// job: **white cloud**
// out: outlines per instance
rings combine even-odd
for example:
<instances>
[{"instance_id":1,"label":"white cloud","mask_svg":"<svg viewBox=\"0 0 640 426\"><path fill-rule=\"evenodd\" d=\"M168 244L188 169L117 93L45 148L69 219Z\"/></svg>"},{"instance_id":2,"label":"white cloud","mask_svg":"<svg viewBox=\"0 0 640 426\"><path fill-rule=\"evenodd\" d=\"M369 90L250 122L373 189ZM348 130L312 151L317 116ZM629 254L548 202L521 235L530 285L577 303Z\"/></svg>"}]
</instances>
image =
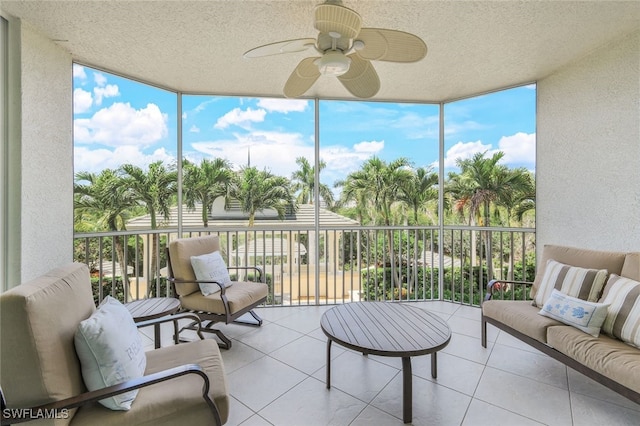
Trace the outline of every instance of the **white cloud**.
<instances>
[{"instance_id":1,"label":"white cloud","mask_svg":"<svg viewBox=\"0 0 640 426\"><path fill-rule=\"evenodd\" d=\"M373 155L381 151L384 147L384 141L364 141L353 145L353 150L358 153L369 154Z\"/></svg>"},{"instance_id":2,"label":"white cloud","mask_svg":"<svg viewBox=\"0 0 640 426\"><path fill-rule=\"evenodd\" d=\"M305 111L308 106L309 101L303 100L279 99L269 98L263 98L265 99L260 99L257 105L261 108L265 109L269 112L278 112L287 114L289 112L301 112Z\"/></svg>"},{"instance_id":3,"label":"white cloud","mask_svg":"<svg viewBox=\"0 0 640 426\"><path fill-rule=\"evenodd\" d=\"M218 157L227 159L237 167L246 166L250 151L251 165L262 169L266 168L276 174L289 177L297 168L294 159L300 156L304 156L308 158L313 158L314 146L304 143L302 134L294 133L263 131L257 131L249 133L234 134L234 139L196 142L191 145L197 152L189 155L193 160L195 157L204 158ZM288 155L281 155L284 151Z\"/></svg>"},{"instance_id":4,"label":"white cloud","mask_svg":"<svg viewBox=\"0 0 640 426\"><path fill-rule=\"evenodd\" d=\"M119 96L119 89L117 85L110 84L102 87L94 87L95 101L96 105L102 105L102 99L105 98Z\"/></svg>"},{"instance_id":5,"label":"white cloud","mask_svg":"<svg viewBox=\"0 0 640 426\"><path fill-rule=\"evenodd\" d=\"M74 161L76 172L83 171L98 173L107 168L115 169L119 167L123 164L132 164L145 169L150 163L161 160L166 163L175 163L175 156L168 154L164 148L160 148L149 154L142 153L138 146L127 145L118 147L112 151L108 149L89 149L85 147L75 147L74 152Z\"/></svg>"},{"instance_id":6,"label":"white cloud","mask_svg":"<svg viewBox=\"0 0 640 426\"><path fill-rule=\"evenodd\" d=\"M74 141L81 143L100 143L111 146L139 145L148 146L166 137L168 133L167 122L168 118L167 114L161 112L157 105L150 103L145 108L138 110L134 109L129 103L115 103L108 107L99 110L90 118L74 120Z\"/></svg>"},{"instance_id":7,"label":"white cloud","mask_svg":"<svg viewBox=\"0 0 640 426\"><path fill-rule=\"evenodd\" d=\"M290 133L258 131L246 134L234 134L234 139L229 140L207 141L192 143L195 152L185 154L190 160L198 162L202 158L218 157L227 159L237 167L246 165L250 150L251 165L261 169L265 168L279 175L288 177L299 168L294 160L299 157L313 158L314 154L313 144L305 141L303 135L296 133ZM332 186L335 180L344 178L346 174L359 168L361 164L369 158L379 153L384 147L384 141L363 141L351 147L339 145L320 147L320 158L328 164L321 174L321 180Z\"/></svg>"},{"instance_id":8,"label":"white cloud","mask_svg":"<svg viewBox=\"0 0 640 426\"><path fill-rule=\"evenodd\" d=\"M480 152L491 151L492 146L489 144L483 144L480 140L473 142L458 142L446 151L444 162L444 167L447 168L457 167L456 162L458 159L462 160L470 158L475 154ZM431 165L433 166L438 167L437 162Z\"/></svg>"},{"instance_id":9,"label":"white cloud","mask_svg":"<svg viewBox=\"0 0 640 426\"><path fill-rule=\"evenodd\" d=\"M510 136L504 136L500 139L498 149L506 154L501 161L507 164L530 164L534 163L536 146L536 133L529 134L521 132L515 134Z\"/></svg>"},{"instance_id":10,"label":"white cloud","mask_svg":"<svg viewBox=\"0 0 640 426\"><path fill-rule=\"evenodd\" d=\"M513 135L501 137L498 144L498 148L495 150L491 144L483 144L480 140L473 142L464 142L460 141L447 150L445 157L445 168L457 168L456 161L459 159L467 159L478 153L486 152L485 157L491 156L498 151L502 151L504 155L500 162L502 164L519 167L524 166L531 168L535 165L535 153L536 133L528 134L519 132ZM431 165L437 168L437 162Z\"/></svg>"},{"instance_id":11,"label":"white cloud","mask_svg":"<svg viewBox=\"0 0 640 426\"><path fill-rule=\"evenodd\" d=\"M94 82L99 86L104 86L106 83L107 79L103 74L94 72Z\"/></svg>"},{"instance_id":12,"label":"white cloud","mask_svg":"<svg viewBox=\"0 0 640 426\"><path fill-rule=\"evenodd\" d=\"M247 129L251 128L251 123L256 122L263 122L266 114L264 109L253 110L250 108L244 111L239 108L235 108L231 111L230 111L220 118L219 118L213 128L221 129L225 129L231 125L235 125L242 128Z\"/></svg>"},{"instance_id":13,"label":"white cloud","mask_svg":"<svg viewBox=\"0 0 640 426\"><path fill-rule=\"evenodd\" d=\"M83 66L77 64L73 64L73 78L86 79L87 77Z\"/></svg>"},{"instance_id":14,"label":"white cloud","mask_svg":"<svg viewBox=\"0 0 640 426\"><path fill-rule=\"evenodd\" d=\"M183 120L186 120L187 118L187 112L183 112L182 117Z\"/></svg>"},{"instance_id":15,"label":"white cloud","mask_svg":"<svg viewBox=\"0 0 640 426\"><path fill-rule=\"evenodd\" d=\"M199 133L200 131L200 130L196 125L192 125L190 129L189 128L189 132L194 133Z\"/></svg>"},{"instance_id":16,"label":"white cloud","mask_svg":"<svg viewBox=\"0 0 640 426\"><path fill-rule=\"evenodd\" d=\"M80 88L76 88L73 93L73 110L74 114L81 113L85 112L90 109L93 103L93 100L91 92L86 91Z\"/></svg>"}]
</instances>

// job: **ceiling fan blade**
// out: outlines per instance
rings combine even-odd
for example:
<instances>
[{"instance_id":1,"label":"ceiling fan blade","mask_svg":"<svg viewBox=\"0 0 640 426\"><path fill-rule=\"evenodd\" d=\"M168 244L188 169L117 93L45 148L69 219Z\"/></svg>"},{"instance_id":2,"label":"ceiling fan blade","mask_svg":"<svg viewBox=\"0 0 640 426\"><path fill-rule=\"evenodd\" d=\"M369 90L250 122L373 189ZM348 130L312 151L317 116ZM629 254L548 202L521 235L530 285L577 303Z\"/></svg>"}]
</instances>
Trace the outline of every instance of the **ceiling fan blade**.
<instances>
[{"instance_id":1,"label":"ceiling fan blade","mask_svg":"<svg viewBox=\"0 0 640 426\"><path fill-rule=\"evenodd\" d=\"M427 47L423 40L415 35L406 32L388 29L370 28L362 28L356 39L364 42L364 47L356 52L361 58L369 60L376 60L394 62L415 62L425 58L427 51Z\"/></svg>"},{"instance_id":2,"label":"ceiling fan blade","mask_svg":"<svg viewBox=\"0 0 640 426\"><path fill-rule=\"evenodd\" d=\"M281 54L298 52L303 51L315 46L316 39L310 38L302 38L300 39L296 39L277 42L261 46L251 49L244 53L244 58L253 58L276 55Z\"/></svg>"},{"instance_id":3,"label":"ceiling fan blade","mask_svg":"<svg viewBox=\"0 0 640 426\"><path fill-rule=\"evenodd\" d=\"M378 91L380 87L380 81L378 75L370 61L361 58L355 53L347 56L352 60L349 69L345 74L337 77L350 93L359 98L369 98L375 95Z\"/></svg>"},{"instance_id":4,"label":"ceiling fan blade","mask_svg":"<svg viewBox=\"0 0 640 426\"><path fill-rule=\"evenodd\" d=\"M294 98L303 95L315 82L319 78L320 74L317 66L314 62L319 58L315 57L309 57L311 58L306 58L301 61L294 70L287 81L284 87L284 93L287 98Z\"/></svg>"},{"instance_id":5,"label":"ceiling fan blade","mask_svg":"<svg viewBox=\"0 0 640 426\"><path fill-rule=\"evenodd\" d=\"M322 33L326 33L335 32L346 38L351 39L355 37L360 32L362 20L358 13L346 7L336 4L324 3L316 6L314 10L314 27Z\"/></svg>"}]
</instances>

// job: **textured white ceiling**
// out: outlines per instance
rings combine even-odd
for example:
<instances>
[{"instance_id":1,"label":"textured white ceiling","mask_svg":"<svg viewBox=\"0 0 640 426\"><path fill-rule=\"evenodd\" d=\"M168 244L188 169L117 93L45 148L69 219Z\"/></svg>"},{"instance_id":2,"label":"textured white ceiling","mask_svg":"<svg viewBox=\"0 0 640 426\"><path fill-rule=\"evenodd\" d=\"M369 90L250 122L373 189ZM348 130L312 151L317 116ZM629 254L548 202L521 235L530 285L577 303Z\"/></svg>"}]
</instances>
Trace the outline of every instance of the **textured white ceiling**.
<instances>
[{"instance_id":1,"label":"textured white ceiling","mask_svg":"<svg viewBox=\"0 0 640 426\"><path fill-rule=\"evenodd\" d=\"M307 52L252 59L242 58L245 51L259 45L289 39L317 36L313 24L313 8L320 0L260 1L234 0L200 1L21 1L1 0L1 13L19 17L28 25L68 50L75 61L179 91L216 94L281 97L284 84L298 62L311 53ZM453 99L538 80L598 48L640 29L640 1L501 1L343 0L344 5L355 10L362 16L363 26L396 29L416 34L426 42L428 49L426 58L417 63L405 64L373 62L381 80L381 89L373 99L409 101L439 101ZM309 97L349 99L350 95L335 78L321 77L305 95Z\"/></svg>"}]
</instances>

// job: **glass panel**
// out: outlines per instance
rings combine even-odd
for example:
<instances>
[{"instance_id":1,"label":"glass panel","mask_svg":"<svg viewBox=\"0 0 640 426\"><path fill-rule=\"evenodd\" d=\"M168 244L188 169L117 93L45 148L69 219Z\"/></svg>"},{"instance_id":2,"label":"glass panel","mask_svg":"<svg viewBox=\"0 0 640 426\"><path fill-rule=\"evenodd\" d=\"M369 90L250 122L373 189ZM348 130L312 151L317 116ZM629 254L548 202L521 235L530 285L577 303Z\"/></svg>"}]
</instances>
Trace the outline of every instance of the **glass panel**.
<instances>
[{"instance_id":1,"label":"glass panel","mask_svg":"<svg viewBox=\"0 0 640 426\"><path fill-rule=\"evenodd\" d=\"M88 67L73 64L74 165L75 173L74 224L75 232L94 232L157 229L175 221L177 190L177 145L176 94ZM110 286L108 291L122 299L136 298L167 293L166 281L161 278L163 265L162 260L166 238L154 233L148 233L143 237L129 237L118 235L104 239L76 240L75 259L88 262L92 271L102 282L101 291L106 284Z\"/></svg>"},{"instance_id":2,"label":"glass panel","mask_svg":"<svg viewBox=\"0 0 640 426\"><path fill-rule=\"evenodd\" d=\"M320 101L320 159L327 164L321 171L320 182L333 190L337 205L334 216L321 217L319 243L320 255L319 294L330 303L340 300L428 298L422 268L418 266L433 248L433 232L424 227L438 225L439 106L426 104L331 101Z\"/></svg>"},{"instance_id":3,"label":"glass panel","mask_svg":"<svg viewBox=\"0 0 640 426\"><path fill-rule=\"evenodd\" d=\"M306 172L309 165L314 165L314 102L302 100L201 96L183 96L183 230L191 235L212 233L220 236L222 255L230 266L260 266L266 273L266 280L270 287L269 303L300 303L293 289L298 287L300 271L306 268L308 241L305 237L314 224L313 212L306 207L312 199ZM251 274L240 271L238 273L242 278L252 279Z\"/></svg>"},{"instance_id":4,"label":"glass panel","mask_svg":"<svg viewBox=\"0 0 640 426\"><path fill-rule=\"evenodd\" d=\"M535 199L536 85L529 85L445 104L444 110L445 126L445 160L446 192L449 203L444 223L488 226L533 226L535 222Z\"/></svg>"}]
</instances>

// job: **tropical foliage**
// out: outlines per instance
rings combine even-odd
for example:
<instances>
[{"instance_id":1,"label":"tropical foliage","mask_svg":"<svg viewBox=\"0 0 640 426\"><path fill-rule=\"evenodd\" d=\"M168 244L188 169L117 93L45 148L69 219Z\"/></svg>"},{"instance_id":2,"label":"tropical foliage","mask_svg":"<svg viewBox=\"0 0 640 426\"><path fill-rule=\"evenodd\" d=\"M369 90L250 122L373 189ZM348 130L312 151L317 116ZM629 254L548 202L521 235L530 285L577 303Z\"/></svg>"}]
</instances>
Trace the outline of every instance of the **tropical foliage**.
<instances>
[{"instance_id":1,"label":"tropical foliage","mask_svg":"<svg viewBox=\"0 0 640 426\"><path fill-rule=\"evenodd\" d=\"M213 203L223 198L225 208L235 205L247 215L247 226L253 226L257 215L267 210L274 210L280 219L296 211L298 204L311 204L320 198L326 208L356 220L363 226L374 226L375 230L364 229L357 238L343 241L342 267L349 269L360 267L381 268L362 278L371 283L371 276L385 279L391 288L381 290L367 287L365 293L386 298L431 294L429 289L417 287L424 277L440 272L415 263L424 250L437 250L441 245L445 254L462 260L463 264L443 272L461 287L468 286L482 292L477 286L485 280L463 275L464 267L477 268L481 265L494 272L493 261L497 262L501 274L501 264L510 265L504 276L517 274L517 268L526 271L528 266L492 256L493 248L504 243L494 229L498 227L525 226L533 220L535 212L535 182L533 174L525 169L508 167L501 163L505 154L497 152L491 154L481 153L457 162L458 171L450 173L442 183L431 167L415 167L408 158L400 158L388 162L377 157L370 158L343 179L334 183L338 198L327 184L316 183L327 163L319 161L317 171L304 156L295 160L299 168L288 178L249 166L234 170L229 162L221 158L205 159L196 164L184 159L182 163L182 200L188 210L202 209L202 227L208 227ZM157 161L145 169L127 163L116 170L107 169L98 174L80 172L76 174L74 188L75 232L125 231L128 219L145 214L149 216L152 230L164 228L178 200L178 172L175 166ZM125 251L138 253L140 241L114 235L99 246L77 239L76 259L90 258L87 254L94 249L108 255L114 252L119 264L124 266ZM425 237L396 229L426 229L439 223L438 214L446 225L470 225L470 230L453 239L435 235ZM151 279L159 276L158 261L165 243L151 233L152 264L143 266L141 259L128 256L130 267L144 268ZM515 247L525 242L510 241ZM320 243L318 253L326 253ZM127 268L121 267L125 280ZM478 269L477 276L487 273Z\"/></svg>"}]
</instances>

